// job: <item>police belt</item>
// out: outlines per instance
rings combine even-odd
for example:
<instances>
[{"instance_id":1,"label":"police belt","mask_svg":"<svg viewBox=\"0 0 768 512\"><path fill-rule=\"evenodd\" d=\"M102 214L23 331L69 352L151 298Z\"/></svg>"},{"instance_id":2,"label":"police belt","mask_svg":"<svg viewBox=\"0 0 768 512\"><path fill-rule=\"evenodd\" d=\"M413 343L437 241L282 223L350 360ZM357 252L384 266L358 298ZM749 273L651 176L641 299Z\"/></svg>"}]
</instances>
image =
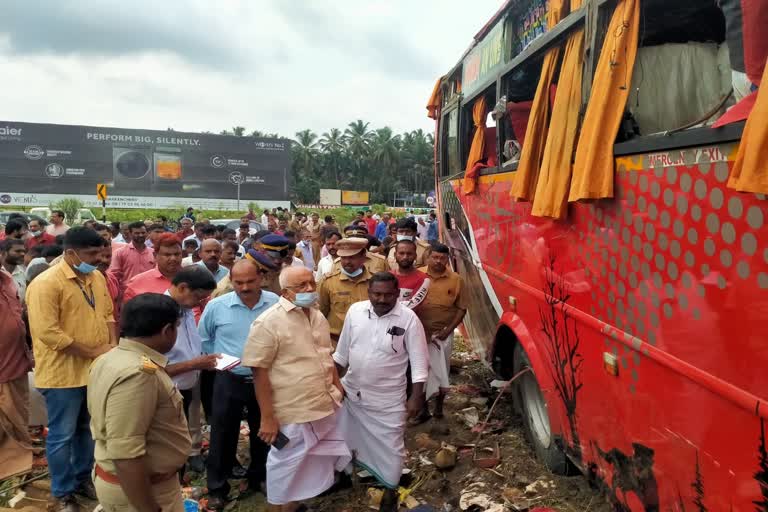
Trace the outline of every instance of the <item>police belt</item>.
<instances>
[{"instance_id":1,"label":"police belt","mask_svg":"<svg viewBox=\"0 0 768 512\"><path fill-rule=\"evenodd\" d=\"M116 485L120 485L120 481L117 475L107 471L97 464L95 466L95 473L99 478L108 483ZM163 474L156 474L150 475L149 480L151 484L156 484L161 483L178 476L178 470Z\"/></svg>"}]
</instances>

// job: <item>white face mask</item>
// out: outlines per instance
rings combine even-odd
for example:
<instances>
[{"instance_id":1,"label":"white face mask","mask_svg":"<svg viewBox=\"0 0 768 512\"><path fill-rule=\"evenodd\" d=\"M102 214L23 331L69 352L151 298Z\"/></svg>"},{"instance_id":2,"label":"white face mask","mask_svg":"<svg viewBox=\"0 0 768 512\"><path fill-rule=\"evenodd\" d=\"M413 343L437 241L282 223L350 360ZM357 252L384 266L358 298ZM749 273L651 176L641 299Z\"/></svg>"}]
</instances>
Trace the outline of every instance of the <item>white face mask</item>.
<instances>
[{"instance_id":1,"label":"white face mask","mask_svg":"<svg viewBox=\"0 0 768 512\"><path fill-rule=\"evenodd\" d=\"M413 241L414 239L414 237L413 236L403 235L397 235L397 240L398 242L403 241Z\"/></svg>"}]
</instances>

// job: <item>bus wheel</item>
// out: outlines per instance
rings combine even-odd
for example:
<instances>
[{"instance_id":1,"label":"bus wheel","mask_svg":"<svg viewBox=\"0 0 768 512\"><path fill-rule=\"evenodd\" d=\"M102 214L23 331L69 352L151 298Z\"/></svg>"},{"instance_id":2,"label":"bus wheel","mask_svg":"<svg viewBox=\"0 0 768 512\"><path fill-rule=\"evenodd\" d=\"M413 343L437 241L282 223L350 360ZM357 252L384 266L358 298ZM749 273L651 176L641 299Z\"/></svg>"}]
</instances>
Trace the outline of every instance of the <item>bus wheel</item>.
<instances>
[{"instance_id":1,"label":"bus wheel","mask_svg":"<svg viewBox=\"0 0 768 512\"><path fill-rule=\"evenodd\" d=\"M557 446L553 437L546 403L537 380L532 370L520 376L515 387L516 400L520 405L526 437L533 448L537 456L547 467L552 472L559 475L569 474L570 467L566 456ZM521 345L517 344L515 348L514 363L514 372L515 374L531 366L529 360Z\"/></svg>"}]
</instances>

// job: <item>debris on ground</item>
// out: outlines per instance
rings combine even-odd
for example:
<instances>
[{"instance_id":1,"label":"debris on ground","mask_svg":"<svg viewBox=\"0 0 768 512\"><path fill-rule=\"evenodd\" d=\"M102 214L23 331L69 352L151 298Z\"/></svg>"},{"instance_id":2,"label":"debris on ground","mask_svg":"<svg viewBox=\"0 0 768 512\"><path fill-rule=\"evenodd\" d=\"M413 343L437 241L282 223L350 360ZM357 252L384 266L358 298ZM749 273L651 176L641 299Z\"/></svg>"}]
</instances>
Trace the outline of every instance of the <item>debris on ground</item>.
<instances>
[{"instance_id":1,"label":"debris on ground","mask_svg":"<svg viewBox=\"0 0 768 512\"><path fill-rule=\"evenodd\" d=\"M514 409L507 381L498 381L488 366L467 351L461 338L457 335L451 367L460 370L450 375L454 386L444 402L445 418L434 418L420 425L408 428L406 432L407 457L399 491L402 511L421 512L609 512L611 508L605 498L591 490L583 476L563 477L553 475L539 462L526 442L522 421ZM44 512L51 492L44 455L45 430L39 429L34 435L38 451L35 458L43 463L33 468L32 474L0 483L0 507L7 507L9 502L21 490L26 495L14 505L13 512ZM318 512L370 512L372 504L380 501L383 491L369 473L362 471L354 475L352 486L307 502L311 510ZM235 499L227 507L233 512L266 512L266 502L262 493L249 489L245 479L233 479L230 498ZM196 503L199 510L205 511L207 506L206 475L188 472L183 492L185 498ZM247 468L249 459L247 423L242 425L237 456L238 462ZM98 503L80 499L81 512L93 512ZM208 447L209 430L207 426L203 430L204 455Z\"/></svg>"}]
</instances>

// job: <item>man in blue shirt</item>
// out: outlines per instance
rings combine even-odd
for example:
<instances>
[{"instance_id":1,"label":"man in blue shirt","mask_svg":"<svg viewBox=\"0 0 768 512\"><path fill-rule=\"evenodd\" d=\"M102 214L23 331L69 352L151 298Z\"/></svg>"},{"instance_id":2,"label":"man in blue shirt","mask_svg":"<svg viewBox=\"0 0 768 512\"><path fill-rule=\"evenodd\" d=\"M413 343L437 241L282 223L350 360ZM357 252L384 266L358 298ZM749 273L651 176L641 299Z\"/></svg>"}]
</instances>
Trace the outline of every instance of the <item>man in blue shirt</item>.
<instances>
[{"instance_id":1,"label":"man in blue shirt","mask_svg":"<svg viewBox=\"0 0 768 512\"><path fill-rule=\"evenodd\" d=\"M217 354L202 355L202 341L196 325L193 309L201 305L216 288L216 283L210 272L197 266L192 266L183 269L173 278L172 285L165 293L170 296L181 306L182 315L177 332L177 341L171 350L164 355L168 358L167 374L171 377L182 395L184 413L189 423L190 436L194 440L200 437L200 423L190 421L190 405L196 403L199 408L199 376L201 370L210 370L215 368L218 358ZM188 462L188 468L201 474L205 469L199 450L194 444ZM184 467L180 473L183 477Z\"/></svg>"},{"instance_id":2,"label":"man in blue shirt","mask_svg":"<svg viewBox=\"0 0 768 512\"><path fill-rule=\"evenodd\" d=\"M433 211L430 215L430 221L428 225L427 236L427 241L430 242L437 241L439 237L438 230L438 223L436 214Z\"/></svg>"},{"instance_id":3,"label":"man in blue shirt","mask_svg":"<svg viewBox=\"0 0 768 512\"><path fill-rule=\"evenodd\" d=\"M387 229L390 223L391 214L387 213L383 213L381 221L378 224L375 232L375 236L381 241L387 236Z\"/></svg>"},{"instance_id":4,"label":"man in blue shirt","mask_svg":"<svg viewBox=\"0 0 768 512\"><path fill-rule=\"evenodd\" d=\"M227 482L235 460L243 409L247 408L247 419L250 430L250 448L251 462L248 471L249 486L257 491L266 477L266 461L269 448L258 436L261 419L250 369L238 366L230 370L218 372L214 383L210 441L210 448L207 463L207 484L210 496L209 509L220 510L224 507L230 488ZM251 325L261 314L279 301L277 294L261 289L263 274L259 272L259 267L246 260L240 260L233 266L230 277L234 291L218 297L207 304L199 324L199 330L202 340L203 352L210 354L218 353L241 358ZM257 258L268 258L263 254L256 254Z\"/></svg>"}]
</instances>

